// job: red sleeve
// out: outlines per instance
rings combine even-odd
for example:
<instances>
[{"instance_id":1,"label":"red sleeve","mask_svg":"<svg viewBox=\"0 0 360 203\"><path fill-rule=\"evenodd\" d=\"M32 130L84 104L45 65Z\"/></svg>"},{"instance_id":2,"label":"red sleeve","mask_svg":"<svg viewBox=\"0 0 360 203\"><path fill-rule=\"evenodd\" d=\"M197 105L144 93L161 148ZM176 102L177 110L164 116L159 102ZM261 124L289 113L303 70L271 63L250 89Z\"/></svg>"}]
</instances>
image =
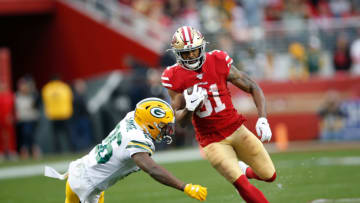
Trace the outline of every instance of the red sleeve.
<instances>
[{"instance_id":1,"label":"red sleeve","mask_svg":"<svg viewBox=\"0 0 360 203\"><path fill-rule=\"evenodd\" d=\"M225 51L215 50L211 52L213 53L211 54L215 55L217 66L216 64L217 70L217 72L222 75L223 75L227 78L228 75L231 67L232 62L233 64L233 60Z\"/></svg>"},{"instance_id":2,"label":"red sleeve","mask_svg":"<svg viewBox=\"0 0 360 203\"><path fill-rule=\"evenodd\" d=\"M161 78L161 82L162 86L168 89L172 90L176 92L183 92L180 89L179 84L176 83L176 77L174 77L174 66L169 66L171 67L167 67L163 72Z\"/></svg>"}]
</instances>

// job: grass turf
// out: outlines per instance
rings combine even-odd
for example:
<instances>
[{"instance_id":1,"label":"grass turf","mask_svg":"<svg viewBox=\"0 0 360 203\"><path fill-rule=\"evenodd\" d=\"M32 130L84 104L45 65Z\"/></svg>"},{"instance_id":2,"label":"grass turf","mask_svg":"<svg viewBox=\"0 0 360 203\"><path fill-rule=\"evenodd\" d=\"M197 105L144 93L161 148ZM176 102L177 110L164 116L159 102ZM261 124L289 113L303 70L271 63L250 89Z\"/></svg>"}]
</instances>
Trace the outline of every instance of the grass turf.
<instances>
[{"instance_id":1,"label":"grass turf","mask_svg":"<svg viewBox=\"0 0 360 203\"><path fill-rule=\"evenodd\" d=\"M275 203L304 203L316 199L327 199L360 198L359 186L360 174L360 165L359 160L360 154L360 150L352 150L313 152L300 152L272 154L271 156L277 169L277 180L273 183L266 183L255 180L250 181L263 192L270 202ZM127 177L116 184L105 192L105 203L119 202L128 203L137 203L141 202L158 203L170 202L175 203L184 203L199 202L188 197L182 193L174 189L162 185L154 180L143 172L138 172ZM52 203L64 201L64 194L65 182L45 177L38 176L28 178L10 179L0 180L0 202L4 203L41 202ZM210 166L207 161L192 161L167 164L162 165L175 175L186 182L190 182L203 185L208 187L208 198L206 202L213 203L228 203L243 202L233 187Z\"/></svg>"}]
</instances>

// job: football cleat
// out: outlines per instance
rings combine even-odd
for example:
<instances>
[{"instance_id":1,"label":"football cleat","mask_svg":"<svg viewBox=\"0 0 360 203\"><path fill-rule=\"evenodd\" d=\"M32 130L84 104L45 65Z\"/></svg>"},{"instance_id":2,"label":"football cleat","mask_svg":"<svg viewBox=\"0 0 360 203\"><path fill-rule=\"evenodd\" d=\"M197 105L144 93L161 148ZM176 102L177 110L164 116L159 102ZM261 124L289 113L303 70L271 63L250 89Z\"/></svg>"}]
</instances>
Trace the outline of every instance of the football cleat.
<instances>
[{"instance_id":1,"label":"football cleat","mask_svg":"<svg viewBox=\"0 0 360 203\"><path fill-rule=\"evenodd\" d=\"M175 115L173 110L171 106L165 101L158 98L151 97L151 98L144 99L137 103L135 113L134 119L141 128L156 141L160 142L163 140L169 144L171 143L172 139L171 137L175 134Z\"/></svg>"},{"instance_id":2,"label":"football cleat","mask_svg":"<svg viewBox=\"0 0 360 203\"><path fill-rule=\"evenodd\" d=\"M178 28L174 34L172 38L171 45L171 49L175 55L178 63L184 68L190 70L198 70L202 66L205 61L206 56L205 53L205 48L206 42L203 36L199 31L192 27L188 26L183 26ZM199 49L199 57L192 59L185 59L183 56L184 53L192 51L198 49Z\"/></svg>"}]
</instances>

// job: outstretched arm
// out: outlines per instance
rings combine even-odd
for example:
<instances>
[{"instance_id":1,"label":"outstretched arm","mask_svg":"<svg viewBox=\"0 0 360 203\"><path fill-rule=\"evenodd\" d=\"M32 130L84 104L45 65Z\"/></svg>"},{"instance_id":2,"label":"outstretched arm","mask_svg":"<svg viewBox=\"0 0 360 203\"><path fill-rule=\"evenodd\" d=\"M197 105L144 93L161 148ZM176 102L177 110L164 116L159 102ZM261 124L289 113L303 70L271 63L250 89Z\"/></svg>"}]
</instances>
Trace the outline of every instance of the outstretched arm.
<instances>
[{"instance_id":1,"label":"outstretched arm","mask_svg":"<svg viewBox=\"0 0 360 203\"><path fill-rule=\"evenodd\" d=\"M228 75L227 80L242 90L246 92L251 94L257 109L259 118L260 117L265 117L265 119L267 115L266 112L266 104L265 97L262 90L255 81L250 78L245 72L239 71L236 67L232 66Z\"/></svg>"},{"instance_id":2,"label":"outstretched arm","mask_svg":"<svg viewBox=\"0 0 360 203\"><path fill-rule=\"evenodd\" d=\"M183 191L189 196L200 201L202 201L206 200L207 194L207 188L200 185L186 184L180 180L178 179L164 168L156 163L149 155L148 153L144 152L140 152L132 155L132 158L137 165L139 167L153 178L159 182L163 184L177 189Z\"/></svg>"},{"instance_id":3,"label":"outstretched arm","mask_svg":"<svg viewBox=\"0 0 360 203\"><path fill-rule=\"evenodd\" d=\"M175 188L179 190L184 191L185 186L184 182L181 181L174 176L168 171L164 168L156 163L149 155L149 154L145 152L141 152L133 155L132 158L138 167L142 169L143 171L147 173L153 178L159 182L165 185Z\"/></svg>"}]
</instances>

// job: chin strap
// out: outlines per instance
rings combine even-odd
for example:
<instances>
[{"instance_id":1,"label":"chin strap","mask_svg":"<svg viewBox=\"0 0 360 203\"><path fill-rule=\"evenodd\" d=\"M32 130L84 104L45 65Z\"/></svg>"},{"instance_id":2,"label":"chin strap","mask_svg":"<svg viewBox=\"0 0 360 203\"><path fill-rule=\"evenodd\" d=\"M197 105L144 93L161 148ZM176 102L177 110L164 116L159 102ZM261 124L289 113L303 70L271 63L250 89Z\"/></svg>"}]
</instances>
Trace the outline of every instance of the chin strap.
<instances>
[{"instance_id":1,"label":"chin strap","mask_svg":"<svg viewBox=\"0 0 360 203\"><path fill-rule=\"evenodd\" d=\"M183 64L186 66L188 66L186 67L192 70L196 70L200 68L201 67L198 67L200 63L200 60L199 60L193 64L185 63Z\"/></svg>"}]
</instances>

